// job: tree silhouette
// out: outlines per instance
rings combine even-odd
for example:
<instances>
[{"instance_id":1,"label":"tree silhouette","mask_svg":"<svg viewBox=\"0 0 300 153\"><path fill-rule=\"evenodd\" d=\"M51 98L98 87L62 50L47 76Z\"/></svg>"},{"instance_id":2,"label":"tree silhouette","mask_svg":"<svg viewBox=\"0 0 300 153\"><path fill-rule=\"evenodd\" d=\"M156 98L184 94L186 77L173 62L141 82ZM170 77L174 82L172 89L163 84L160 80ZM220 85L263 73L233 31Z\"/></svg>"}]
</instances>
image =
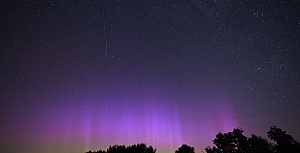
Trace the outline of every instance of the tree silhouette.
<instances>
[{"instance_id":1,"label":"tree silhouette","mask_svg":"<svg viewBox=\"0 0 300 153\"><path fill-rule=\"evenodd\" d=\"M252 134L252 137L248 139L250 147L249 149L250 149L249 151L253 153L273 153L273 146L272 144L268 142L268 140L256 135Z\"/></svg>"},{"instance_id":2,"label":"tree silhouette","mask_svg":"<svg viewBox=\"0 0 300 153\"><path fill-rule=\"evenodd\" d=\"M134 145L126 147L125 145L119 145L109 146L109 148L105 151L100 150L96 152L95 150L94 152L90 151L85 153L154 153L156 152L156 148L155 150L152 146L147 147L146 144L141 143L141 144Z\"/></svg>"},{"instance_id":3,"label":"tree silhouette","mask_svg":"<svg viewBox=\"0 0 300 153\"><path fill-rule=\"evenodd\" d=\"M286 134L286 131L282 131L281 129L274 126L273 126L267 134L268 134L268 138L275 141L277 145L271 144L273 143L268 142L268 140L261 137L253 134L252 137L248 138L247 137L243 135L243 130L239 128L233 130L233 132L223 133L218 133L213 141L213 142L215 146L211 147L206 147L205 150L208 153L300 153L300 146L298 142L293 139L291 135Z\"/></svg>"},{"instance_id":4,"label":"tree silhouette","mask_svg":"<svg viewBox=\"0 0 300 153\"><path fill-rule=\"evenodd\" d=\"M194 147L189 146L185 144L184 144L179 148L177 148L179 149L174 152L176 153L195 153Z\"/></svg>"},{"instance_id":5,"label":"tree silhouette","mask_svg":"<svg viewBox=\"0 0 300 153\"><path fill-rule=\"evenodd\" d=\"M91 150L85 153L106 153L106 152L101 150L92 152Z\"/></svg>"},{"instance_id":6,"label":"tree silhouette","mask_svg":"<svg viewBox=\"0 0 300 153\"><path fill-rule=\"evenodd\" d=\"M127 151L127 147L126 149L125 145L113 145L115 146L111 146L107 149L107 153L126 153Z\"/></svg>"},{"instance_id":7,"label":"tree silhouette","mask_svg":"<svg viewBox=\"0 0 300 153\"><path fill-rule=\"evenodd\" d=\"M211 147L204 148L207 153L271 153L272 151L272 146L267 140L253 134L251 138L247 138L247 137L243 135L243 130L239 128L237 128L232 131L234 132L222 133L218 133L213 141L214 144L216 145L211 148Z\"/></svg>"},{"instance_id":8,"label":"tree silhouette","mask_svg":"<svg viewBox=\"0 0 300 153\"><path fill-rule=\"evenodd\" d=\"M152 148L154 147L151 146L147 147L146 144L142 144L144 143L140 144L135 145L135 144L131 146L128 146L127 148L127 152L130 153L155 153L156 151L157 150Z\"/></svg>"},{"instance_id":9,"label":"tree silhouette","mask_svg":"<svg viewBox=\"0 0 300 153\"><path fill-rule=\"evenodd\" d=\"M209 147L205 148L206 152L209 153L226 153L237 153L248 152L249 148L249 144L247 140L247 137L243 135L243 130L239 128L237 128L232 131L234 132L222 133L218 133L213 141L213 142L216 146L212 148Z\"/></svg>"},{"instance_id":10,"label":"tree silhouette","mask_svg":"<svg viewBox=\"0 0 300 153\"><path fill-rule=\"evenodd\" d=\"M245 152L249 152L250 147L248 142L248 138L245 136L243 134L244 131L242 129L238 128L236 129L234 129L232 133L233 137L233 143L234 141L236 151L234 151L240 153Z\"/></svg>"},{"instance_id":11,"label":"tree silhouette","mask_svg":"<svg viewBox=\"0 0 300 153\"><path fill-rule=\"evenodd\" d=\"M271 127L269 132L267 132L268 136L271 140L274 140L277 144L275 146L276 153L287 153L285 152L294 153L299 153L300 151L300 146L298 142L293 139L291 135L286 134L286 131L280 130L282 129L275 127L277 126L272 126L274 127Z\"/></svg>"},{"instance_id":12,"label":"tree silhouette","mask_svg":"<svg viewBox=\"0 0 300 153\"><path fill-rule=\"evenodd\" d=\"M267 134L268 134L268 138L276 142L276 144L272 144L266 139L256 135L252 134L253 135L249 138L243 135L243 130L239 128L235 128L232 132L224 133L220 133L222 132L217 133L216 138L212 141L215 146L211 147L209 146L204 149L208 153L300 153L300 144L284 131L277 127L273 126ZM124 145L117 145L111 146L105 151L100 150L92 152L91 150L85 153L156 153L156 149L151 146L148 147L143 143L139 144L135 144L127 147ZM184 144L176 150L175 153L195 153L195 148Z\"/></svg>"}]
</instances>

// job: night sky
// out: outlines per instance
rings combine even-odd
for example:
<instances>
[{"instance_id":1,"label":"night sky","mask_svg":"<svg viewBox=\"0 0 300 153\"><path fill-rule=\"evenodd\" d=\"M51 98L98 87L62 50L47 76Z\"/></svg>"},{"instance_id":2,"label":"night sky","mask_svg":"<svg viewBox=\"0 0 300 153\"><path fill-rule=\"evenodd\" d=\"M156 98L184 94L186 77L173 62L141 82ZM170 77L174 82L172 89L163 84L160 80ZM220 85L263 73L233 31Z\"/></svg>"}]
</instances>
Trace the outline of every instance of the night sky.
<instances>
[{"instance_id":1,"label":"night sky","mask_svg":"<svg viewBox=\"0 0 300 153\"><path fill-rule=\"evenodd\" d=\"M261 0L257 2L232 0L179 0L171 1L151 0L113 1L71 0L46 1L28 0L5 0L0 2L0 37L1 55L0 131L0 152L49 153L57 152L66 153L105 149L110 145L118 144L131 145L135 143L145 143L157 148L157 153L168 153L173 152L184 143L194 147L197 153L203 151L206 146L213 146L212 141L218 132L228 132L239 126L245 131L245 135L249 137L252 133L266 137L270 126L276 126L284 130L299 142L300 134L300 2L296 0L278 1Z\"/></svg>"}]
</instances>

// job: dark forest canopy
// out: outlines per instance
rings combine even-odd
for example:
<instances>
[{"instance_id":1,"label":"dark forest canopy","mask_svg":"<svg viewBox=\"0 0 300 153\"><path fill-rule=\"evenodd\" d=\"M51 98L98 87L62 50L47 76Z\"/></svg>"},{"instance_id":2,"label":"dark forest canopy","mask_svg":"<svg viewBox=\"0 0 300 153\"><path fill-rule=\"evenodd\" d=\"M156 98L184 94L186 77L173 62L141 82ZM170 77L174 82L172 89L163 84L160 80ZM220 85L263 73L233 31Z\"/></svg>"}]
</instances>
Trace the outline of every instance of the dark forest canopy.
<instances>
[{"instance_id":1,"label":"dark forest canopy","mask_svg":"<svg viewBox=\"0 0 300 153\"><path fill-rule=\"evenodd\" d=\"M254 134L249 138L243 135L243 130L239 128L235 128L232 132L224 133L218 133L212 143L216 146L210 147L210 146L205 148L206 153L300 153L300 144L284 131L277 127L273 125L267 133L269 139L276 143L269 142L268 139L258 136ZM89 151L85 153L156 153L156 149L151 146L147 146L143 143L137 145L136 144L129 146L122 145L118 145L110 146L106 151L102 150L96 151ZM176 150L175 153L195 153L195 148L186 144L184 144Z\"/></svg>"}]
</instances>

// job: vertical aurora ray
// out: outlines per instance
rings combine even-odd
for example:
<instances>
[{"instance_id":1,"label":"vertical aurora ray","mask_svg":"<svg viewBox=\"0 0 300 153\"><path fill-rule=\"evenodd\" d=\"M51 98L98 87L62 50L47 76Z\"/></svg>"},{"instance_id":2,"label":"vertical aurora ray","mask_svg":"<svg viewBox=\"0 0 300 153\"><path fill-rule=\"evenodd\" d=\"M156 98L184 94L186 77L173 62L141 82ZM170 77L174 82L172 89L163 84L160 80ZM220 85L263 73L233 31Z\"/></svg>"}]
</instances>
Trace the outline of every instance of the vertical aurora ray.
<instances>
[{"instance_id":1,"label":"vertical aurora ray","mask_svg":"<svg viewBox=\"0 0 300 153\"><path fill-rule=\"evenodd\" d=\"M83 125L84 127L83 131L85 134L85 150L88 150L90 147L91 140L92 130L92 125L93 119L91 113L92 115L93 111L92 109L88 109L88 112L86 114L84 122L83 121L84 125Z\"/></svg>"},{"instance_id":2,"label":"vertical aurora ray","mask_svg":"<svg viewBox=\"0 0 300 153\"><path fill-rule=\"evenodd\" d=\"M82 123L85 124L83 129L85 138L85 147L95 146L95 142L104 142L110 142L110 145L117 144L125 144L127 145L135 143L139 143L143 142L156 147L176 147L182 143L180 129L180 124L178 121L178 116L176 108L166 105L164 101L153 99L146 100L143 98L138 101L132 101L128 100L126 106L122 106L122 109L117 109L114 107L105 107L101 110L95 110L91 109L87 114L81 114L86 117L84 117Z\"/></svg>"},{"instance_id":3,"label":"vertical aurora ray","mask_svg":"<svg viewBox=\"0 0 300 153\"><path fill-rule=\"evenodd\" d=\"M212 98L206 101L210 105L206 105L202 108L192 108L188 113L186 108L182 109L181 106L173 105L166 96L141 96L139 97L131 97L115 99L109 98L103 98L101 103L93 106L85 105L86 100L77 100L76 104L80 103L84 105L73 105L75 102L67 103L63 106L52 106L53 108L45 112L37 112L34 122L27 123L34 126L33 129L38 129L34 133L34 141L41 143L45 146L50 145L55 146L59 149L62 149L64 145L84 151L93 150L106 149L109 145L120 144L129 145L137 143L145 143L157 148L159 152L163 152L177 149L183 143L187 143L193 146L197 149L204 149L198 147L211 145L211 142L206 140L212 140L217 132L225 132L230 131L238 125L234 115L233 109L231 105L231 101L223 97L218 99ZM32 129L28 126L25 130L28 132ZM46 117L42 119L38 118L42 115Z\"/></svg>"}]
</instances>

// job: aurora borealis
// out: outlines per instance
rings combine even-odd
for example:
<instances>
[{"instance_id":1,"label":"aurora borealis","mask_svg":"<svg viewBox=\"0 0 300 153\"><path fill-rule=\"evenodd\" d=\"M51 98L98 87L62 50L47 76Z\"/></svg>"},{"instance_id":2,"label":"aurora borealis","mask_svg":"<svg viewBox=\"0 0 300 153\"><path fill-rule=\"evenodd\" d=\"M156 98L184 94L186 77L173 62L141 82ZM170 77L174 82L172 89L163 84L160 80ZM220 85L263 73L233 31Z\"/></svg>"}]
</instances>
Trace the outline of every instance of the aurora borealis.
<instances>
[{"instance_id":1,"label":"aurora borealis","mask_svg":"<svg viewBox=\"0 0 300 153\"><path fill-rule=\"evenodd\" d=\"M218 132L228 132L237 127L242 128L249 137L252 133L266 137L270 126L277 126L291 134L295 140L300 141L300 50L300 36L299 1L262 1L258 2L225 0L203 1L198 0L182 1L160 1L156 0L126 1L95 1L89 0L77 1L27 1L1 1L0 36L1 54L0 137L0 152L20 152L29 153L49 152L70 153L104 149L111 145L118 144L130 145L138 143L145 143L157 148L157 153L172 153L184 143L194 147L197 153L212 145L212 141Z\"/></svg>"}]
</instances>

